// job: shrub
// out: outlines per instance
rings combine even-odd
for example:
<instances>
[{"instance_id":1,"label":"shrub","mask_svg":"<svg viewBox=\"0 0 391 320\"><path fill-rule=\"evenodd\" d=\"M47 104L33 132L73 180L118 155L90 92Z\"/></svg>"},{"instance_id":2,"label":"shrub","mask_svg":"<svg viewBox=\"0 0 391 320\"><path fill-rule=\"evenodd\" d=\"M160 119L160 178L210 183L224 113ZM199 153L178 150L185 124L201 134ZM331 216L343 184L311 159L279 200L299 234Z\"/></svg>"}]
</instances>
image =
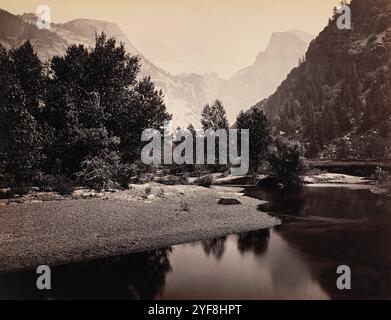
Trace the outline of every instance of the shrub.
<instances>
[{"instance_id":1,"label":"shrub","mask_svg":"<svg viewBox=\"0 0 391 320\"><path fill-rule=\"evenodd\" d=\"M189 175L188 173L184 173L179 179L179 184L184 185L188 185L189 183Z\"/></svg>"},{"instance_id":2,"label":"shrub","mask_svg":"<svg viewBox=\"0 0 391 320\"><path fill-rule=\"evenodd\" d=\"M17 195L21 196L26 194L30 191L31 187L29 184L19 184L11 186L11 190L8 194L9 196L13 196Z\"/></svg>"},{"instance_id":3,"label":"shrub","mask_svg":"<svg viewBox=\"0 0 391 320\"><path fill-rule=\"evenodd\" d=\"M122 163L119 157L116 153L112 152L102 156L98 156L93 158L84 160L81 165L81 170L77 175L80 182L83 185L97 191L106 190L119 187L128 188L129 183L135 171L134 167L130 165Z\"/></svg>"},{"instance_id":4,"label":"shrub","mask_svg":"<svg viewBox=\"0 0 391 320\"><path fill-rule=\"evenodd\" d=\"M158 193L158 197L161 198L165 198L165 192L163 188L160 188Z\"/></svg>"},{"instance_id":5,"label":"shrub","mask_svg":"<svg viewBox=\"0 0 391 320\"><path fill-rule=\"evenodd\" d=\"M0 189L0 199L6 199L11 198L15 195L13 194L11 189L7 188L8 189Z\"/></svg>"},{"instance_id":6,"label":"shrub","mask_svg":"<svg viewBox=\"0 0 391 320\"><path fill-rule=\"evenodd\" d=\"M49 175L41 174L34 180L34 184L39 188L44 191L52 191L57 192L62 195L68 195L72 193L74 189L75 185L73 180L72 180L66 176L62 175L55 176L53 175Z\"/></svg>"},{"instance_id":7,"label":"shrub","mask_svg":"<svg viewBox=\"0 0 391 320\"><path fill-rule=\"evenodd\" d=\"M146 187L144 191L145 193L144 197L146 198L151 194L152 188L150 187Z\"/></svg>"},{"instance_id":8,"label":"shrub","mask_svg":"<svg viewBox=\"0 0 391 320\"><path fill-rule=\"evenodd\" d=\"M306 167L303 155L304 151L303 147L297 141L290 141L281 137L276 137L274 143L268 154L268 160L271 170L272 175L286 188L299 186L302 182L301 176L305 171Z\"/></svg>"},{"instance_id":9,"label":"shrub","mask_svg":"<svg viewBox=\"0 0 391 320\"><path fill-rule=\"evenodd\" d=\"M207 176L203 176L197 179L196 183L200 186L208 188L210 188L213 183L213 177L210 175L205 175Z\"/></svg>"},{"instance_id":10,"label":"shrub","mask_svg":"<svg viewBox=\"0 0 391 320\"><path fill-rule=\"evenodd\" d=\"M74 190L74 183L72 180L65 176L57 176L55 182L55 183L53 186L53 191L57 192L62 195L67 195L72 194L72 193Z\"/></svg>"},{"instance_id":11,"label":"shrub","mask_svg":"<svg viewBox=\"0 0 391 320\"><path fill-rule=\"evenodd\" d=\"M125 189L129 189L129 185L132 179L135 175L137 175L138 170L136 166L136 165L125 164L119 163L117 169L117 171L115 177L116 182L118 183L121 188Z\"/></svg>"}]
</instances>

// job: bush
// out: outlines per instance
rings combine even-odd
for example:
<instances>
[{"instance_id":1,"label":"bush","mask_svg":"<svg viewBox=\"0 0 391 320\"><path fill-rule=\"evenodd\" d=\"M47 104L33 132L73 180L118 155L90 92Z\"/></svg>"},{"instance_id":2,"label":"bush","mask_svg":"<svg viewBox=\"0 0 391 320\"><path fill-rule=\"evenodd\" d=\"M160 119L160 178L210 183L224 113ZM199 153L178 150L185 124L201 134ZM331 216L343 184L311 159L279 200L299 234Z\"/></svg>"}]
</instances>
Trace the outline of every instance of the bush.
<instances>
[{"instance_id":1,"label":"bush","mask_svg":"<svg viewBox=\"0 0 391 320\"><path fill-rule=\"evenodd\" d=\"M75 186L73 181L67 177L65 176L57 176L56 179L55 183L53 186L53 191L57 192L62 195L69 195L73 193L74 189Z\"/></svg>"},{"instance_id":2,"label":"bush","mask_svg":"<svg viewBox=\"0 0 391 320\"><path fill-rule=\"evenodd\" d=\"M40 174L34 181L34 184L43 191L49 192L52 191L57 192L62 195L68 195L72 193L74 189L75 186L74 181L67 177L68 176L60 175L57 176Z\"/></svg>"},{"instance_id":3,"label":"bush","mask_svg":"<svg viewBox=\"0 0 391 320\"><path fill-rule=\"evenodd\" d=\"M151 187L146 187L144 191L144 198L148 198L149 195L151 195L152 189Z\"/></svg>"},{"instance_id":4,"label":"bush","mask_svg":"<svg viewBox=\"0 0 391 320\"><path fill-rule=\"evenodd\" d=\"M132 177L135 172L135 168L130 165L122 163L119 157L116 153L113 152L108 154L84 160L81 165L81 170L77 175L81 184L89 188L97 191L106 190L119 187L127 188Z\"/></svg>"},{"instance_id":5,"label":"bush","mask_svg":"<svg viewBox=\"0 0 391 320\"><path fill-rule=\"evenodd\" d=\"M196 180L196 183L200 186L208 188L210 188L213 183L213 177L211 175L208 175L201 177Z\"/></svg>"},{"instance_id":6,"label":"bush","mask_svg":"<svg viewBox=\"0 0 391 320\"><path fill-rule=\"evenodd\" d=\"M189 175L188 173L184 173L179 179L179 184L184 185L189 185Z\"/></svg>"},{"instance_id":7,"label":"bush","mask_svg":"<svg viewBox=\"0 0 391 320\"><path fill-rule=\"evenodd\" d=\"M7 188L8 189L0 189L0 199L8 199L13 197L14 195L11 189Z\"/></svg>"},{"instance_id":8,"label":"bush","mask_svg":"<svg viewBox=\"0 0 391 320\"><path fill-rule=\"evenodd\" d=\"M304 157L302 156L304 153L304 149L297 141L290 141L281 137L275 138L273 146L270 150L267 158L270 166L272 175L276 178L278 182L282 184L284 188L296 187L302 184L301 176L305 171L306 167Z\"/></svg>"},{"instance_id":9,"label":"bush","mask_svg":"<svg viewBox=\"0 0 391 320\"><path fill-rule=\"evenodd\" d=\"M158 194L156 195L160 198L165 198L165 192L163 188L160 188Z\"/></svg>"},{"instance_id":10,"label":"bush","mask_svg":"<svg viewBox=\"0 0 391 320\"><path fill-rule=\"evenodd\" d=\"M11 190L8 194L9 196L13 196L17 195L21 196L26 194L30 191L31 187L29 184L19 184L11 186Z\"/></svg>"},{"instance_id":11,"label":"bush","mask_svg":"<svg viewBox=\"0 0 391 320\"><path fill-rule=\"evenodd\" d=\"M129 189L129 185L131 182L132 178L136 175L137 175L137 168L135 165L125 164L120 163L117 168L117 172L115 176L115 179L121 188L125 189Z\"/></svg>"}]
</instances>

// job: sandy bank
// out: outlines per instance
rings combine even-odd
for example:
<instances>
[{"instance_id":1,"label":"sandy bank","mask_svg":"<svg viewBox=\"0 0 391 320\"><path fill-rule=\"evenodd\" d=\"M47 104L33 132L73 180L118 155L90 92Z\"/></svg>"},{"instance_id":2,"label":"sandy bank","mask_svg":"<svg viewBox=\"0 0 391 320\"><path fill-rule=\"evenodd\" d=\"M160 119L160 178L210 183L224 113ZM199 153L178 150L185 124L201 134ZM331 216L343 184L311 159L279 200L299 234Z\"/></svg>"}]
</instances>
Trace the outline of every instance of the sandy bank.
<instances>
[{"instance_id":1,"label":"sandy bank","mask_svg":"<svg viewBox=\"0 0 391 320\"><path fill-rule=\"evenodd\" d=\"M0 206L0 271L8 271L33 268L42 264L53 265L123 254L163 247L199 240L218 237L234 233L266 228L276 225L279 221L257 210L258 200L242 196L239 189L218 187L207 189L196 186L165 186L153 184L149 186L140 186L128 191L105 194L94 199L30 202ZM223 197L235 197L243 204L232 206L221 205L216 202Z\"/></svg>"},{"instance_id":2,"label":"sandy bank","mask_svg":"<svg viewBox=\"0 0 391 320\"><path fill-rule=\"evenodd\" d=\"M338 184L342 185L343 184L368 185L373 184L373 181L362 177L336 173L323 173L321 174L313 175L304 177L304 182L307 184Z\"/></svg>"}]
</instances>

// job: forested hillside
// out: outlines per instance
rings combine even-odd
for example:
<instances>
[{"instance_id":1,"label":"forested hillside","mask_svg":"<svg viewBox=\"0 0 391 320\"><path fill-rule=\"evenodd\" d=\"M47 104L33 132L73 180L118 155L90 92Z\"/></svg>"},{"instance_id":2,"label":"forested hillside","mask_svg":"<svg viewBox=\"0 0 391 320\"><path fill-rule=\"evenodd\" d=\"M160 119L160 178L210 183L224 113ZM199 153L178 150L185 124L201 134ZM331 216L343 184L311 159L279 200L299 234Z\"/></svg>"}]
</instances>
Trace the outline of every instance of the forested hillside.
<instances>
[{"instance_id":1,"label":"forested hillside","mask_svg":"<svg viewBox=\"0 0 391 320\"><path fill-rule=\"evenodd\" d=\"M321 156L329 158L389 158L391 154L391 123L390 119L391 111L391 2L387 0L353 0L350 5L352 16L352 30L338 30L336 20L339 14L335 13L327 26L311 44L301 65L293 70L273 95L254 106L265 111L271 122L275 134L283 134L299 140L305 145L309 157Z\"/></svg>"}]
</instances>

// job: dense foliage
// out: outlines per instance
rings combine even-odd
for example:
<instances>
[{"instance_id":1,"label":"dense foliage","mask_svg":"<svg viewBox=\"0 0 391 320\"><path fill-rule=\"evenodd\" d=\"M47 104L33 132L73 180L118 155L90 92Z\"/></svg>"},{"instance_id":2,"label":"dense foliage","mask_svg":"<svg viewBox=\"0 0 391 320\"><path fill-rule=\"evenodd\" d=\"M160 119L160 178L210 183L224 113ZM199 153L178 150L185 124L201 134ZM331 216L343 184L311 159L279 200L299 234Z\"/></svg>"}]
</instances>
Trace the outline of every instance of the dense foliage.
<instances>
[{"instance_id":1,"label":"dense foliage","mask_svg":"<svg viewBox=\"0 0 391 320\"><path fill-rule=\"evenodd\" d=\"M132 164L137 161L142 147L141 134L147 128L160 128L164 121L171 118L165 108L162 91L156 90L150 78L136 79L140 68L138 56L129 56L122 44L118 45L114 39L109 39L103 34L96 37L96 46L90 50L82 45L69 47L64 57L53 57L49 68L44 69L29 41L16 50L7 51L0 46L0 174L3 178L1 184L9 186L31 183L41 173L77 179L87 186L98 189L127 184L126 177L131 177Z\"/></svg>"},{"instance_id":2,"label":"dense foliage","mask_svg":"<svg viewBox=\"0 0 391 320\"><path fill-rule=\"evenodd\" d=\"M250 148L250 169L256 173L262 161L266 159L267 152L272 139L271 136L271 131L268 120L264 112L258 109L254 109L247 112L241 112L238 117L236 123L236 127L239 129L249 129L250 133L250 142L249 140Z\"/></svg>"},{"instance_id":3,"label":"dense foliage","mask_svg":"<svg viewBox=\"0 0 391 320\"><path fill-rule=\"evenodd\" d=\"M217 100L211 105L207 104L204 108L201 115L201 123L204 130L212 129L216 131L220 129L224 129L228 130L229 126L225 110L223 105L221 101Z\"/></svg>"},{"instance_id":4,"label":"dense foliage","mask_svg":"<svg viewBox=\"0 0 391 320\"><path fill-rule=\"evenodd\" d=\"M285 188L296 187L302 183L301 175L305 172L306 166L303 156L304 150L302 146L297 142L288 140L280 136L275 138L273 144L268 153L267 157L272 174Z\"/></svg>"},{"instance_id":5,"label":"dense foliage","mask_svg":"<svg viewBox=\"0 0 391 320\"><path fill-rule=\"evenodd\" d=\"M222 130L227 130L227 147L228 145L228 134L229 124L227 118L226 112L222 102L217 100L211 105L207 104L204 108L201 114L201 122L202 126L205 131L210 130L215 130L213 131ZM220 143L219 138L216 138L215 143L215 165L208 165L209 170L218 171L223 171L227 169L227 165L223 164L220 158ZM205 148L206 151L206 145Z\"/></svg>"}]
</instances>

